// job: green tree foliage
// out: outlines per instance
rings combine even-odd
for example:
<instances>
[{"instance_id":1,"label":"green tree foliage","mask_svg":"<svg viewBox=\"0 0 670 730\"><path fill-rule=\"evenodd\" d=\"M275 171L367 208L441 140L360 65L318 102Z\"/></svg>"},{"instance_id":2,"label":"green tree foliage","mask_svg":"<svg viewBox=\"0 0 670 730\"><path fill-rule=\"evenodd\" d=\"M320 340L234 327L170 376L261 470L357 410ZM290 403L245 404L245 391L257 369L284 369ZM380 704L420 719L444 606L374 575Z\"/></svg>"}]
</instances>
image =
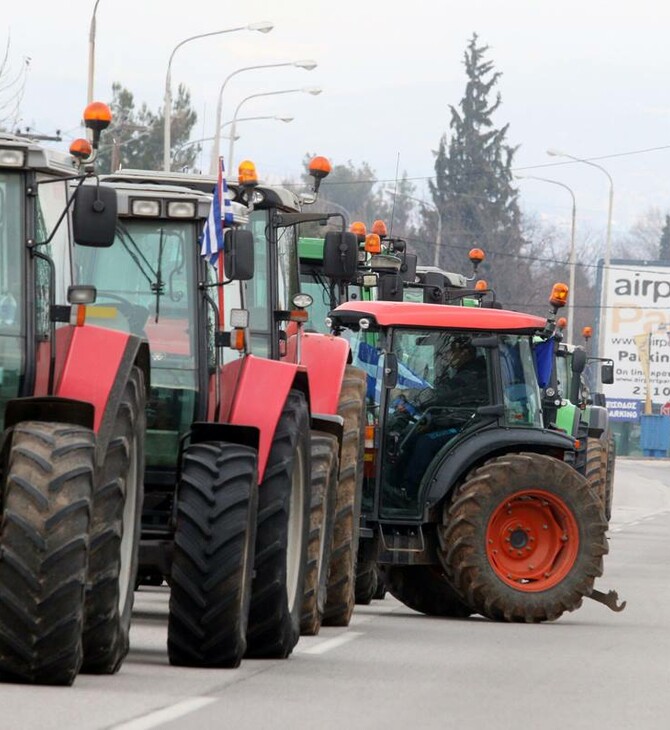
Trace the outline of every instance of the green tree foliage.
<instances>
[{"instance_id":1,"label":"green tree foliage","mask_svg":"<svg viewBox=\"0 0 670 730\"><path fill-rule=\"evenodd\" d=\"M157 113L152 112L145 103L136 109L134 95L118 82L113 84L111 106L113 121L104 133L99 156L99 170L105 174L120 167L152 170L158 170L163 168L163 114L162 109ZM190 92L181 84L173 101L171 118L172 170L192 169L200 149L199 145L191 145L184 147L190 136L198 116L191 106Z\"/></svg>"},{"instance_id":2,"label":"green tree foliage","mask_svg":"<svg viewBox=\"0 0 670 730\"><path fill-rule=\"evenodd\" d=\"M467 81L464 95L458 107L450 106L450 133L442 136L435 154L435 181L430 183L430 194L442 218L442 228L439 265L450 270L463 271L468 250L475 246L485 250L487 257L479 272L497 292L503 303L519 290L530 275L529 267L520 256L527 247L522 234L521 214L518 203L518 192L513 185L512 163L516 149L507 143L508 124L497 129L492 118L501 105L501 95L494 91L501 75L485 57L489 47L481 45L475 33L468 44L464 57ZM430 208L423 208L424 224L421 238L435 242L437 217Z\"/></svg>"},{"instance_id":3,"label":"green tree foliage","mask_svg":"<svg viewBox=\"0 0 670 730\"><path fill-rule=\"evenodd\" d=\"M659 244L659 252L658 257L660 261L670 261L670 215L665 215L665 223L662 232Z\"/></svg>"}]
</instances>

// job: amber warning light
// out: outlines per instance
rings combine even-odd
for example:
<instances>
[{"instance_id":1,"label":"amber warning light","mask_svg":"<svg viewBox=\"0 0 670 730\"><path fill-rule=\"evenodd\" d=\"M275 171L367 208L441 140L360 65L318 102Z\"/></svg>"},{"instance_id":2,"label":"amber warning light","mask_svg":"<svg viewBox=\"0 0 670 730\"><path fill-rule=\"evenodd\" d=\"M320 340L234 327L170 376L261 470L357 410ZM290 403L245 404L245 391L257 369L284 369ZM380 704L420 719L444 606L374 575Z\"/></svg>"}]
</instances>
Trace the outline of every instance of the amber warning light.
<instances>
[{"instance_id":1,"label":"amber warning light","mask_svg":"<svg viewBox=\"0 0 670 730\"><path fill-rule=\"evenodd\" d=\"M487 280L479 279L475 284L475 290L478 291L485 291L488 289L488 285L486 281Z\"/></svg>"},{"instance_id":2,"label":"amber warning light","mask_svg":"<svg viewBox=\"0 0 670 730\"><path fill-rule=\"evenodd\" d=\"M251 160L244 160L239 164L238 171L238 182L245 187L253 187L257 185L258 181L257 173L255 165Z\"/></svg>"},{"instance_id":3,"label":"amber warning light","mask_svg":"<svg viewBox=\"0 0 670 730\"><path fill-rule=\"evenodd\" d=\"M367 229L365 224L361 221L353 221L350 226L350 231L363 240L367 233Z\"/></svg>"},{"instance_id":4,"label":"amber warning light","mask_svg":"<svg viewBox=\"0 0 670 730\"><path fill-rule=\"evenodd\" d=\"M564 317L560 317L557 321L557 327L564 330L567 325L567 319Z\"/></svg>"},{"instance_id":5,"label":"amber warning light","mask_svg":"<svg viewBox=\"0 0 670 730\"><path fill-rule=\"evenodd\" d=\"M557 283L553 286L549 300L550 304L557 309L566 305L568 297L568 286L563 283Z\"/></svg>"},{"instance_id":6,"label":"amber warning light","mask_svg":"<svg viewBox=\"0 0 670 730\"><path fill-rule=\"evenodd\" d=\"M111 124L112 117L111 110L105 103L95 101L91 103L85 108L83 118L86 127L92 130L92 145L93 149L97 149L101 132Z\"/></svg>"},{"instance_id":7,"label":"amber warning light","mask_svg":"<svg viewBox=\"0 0 670 730\"><path fill-rule=\"evenodd\" d=\"M588 340L592 337L593 331L592 332L592 327L588 326L584 326L582 330L582 334L584 338Z\"/></svg>"},{"instance_id":8,"label":"amber warning light","mask_svg":"<svg viewBox=\"0 0 670 730\"><path fill-rule=\"evenodd\" d=\"M332 169L331 164L327 158L322 156L315 156L310 162L308 167L310 175L314 178L314 192L317 193L322 179L323 179L329 175Z\"/></svg>"},{"instance_id":9,"label":"amber warning light","mask_svg":"<svg viewBox=\"0 0 670 730\"><path fill-rule=\"evenodd\" d=\"M473 265L475 272L478 266L485 260L485 255L483 250L479 248L474 248L470 250L468 255L469 259Z\"/></svg>"},{"instance_id":10,"label":"amber warning light","mask_svg":"<svg viewBox=\"0 0 670 730\"><path fill-rule=\"evenodd\" d=\"M91 156L93 152L92 144L86 139L82 138L78 138L73 141L70 146L69 149L70 154L80 160L84 160Z\"/></svg>"},{"instance_id":11,"label":"amber warning light","mask_svg":"<svg viewBox=\"0 0 670 730\"><path fill-rule=\"evenodd\" d=\"M387 237L388 234L387 227L384 221L380 219L378 219L373 222L372 228L372 232L383 238Z\"/></svg>"}]
</instances>

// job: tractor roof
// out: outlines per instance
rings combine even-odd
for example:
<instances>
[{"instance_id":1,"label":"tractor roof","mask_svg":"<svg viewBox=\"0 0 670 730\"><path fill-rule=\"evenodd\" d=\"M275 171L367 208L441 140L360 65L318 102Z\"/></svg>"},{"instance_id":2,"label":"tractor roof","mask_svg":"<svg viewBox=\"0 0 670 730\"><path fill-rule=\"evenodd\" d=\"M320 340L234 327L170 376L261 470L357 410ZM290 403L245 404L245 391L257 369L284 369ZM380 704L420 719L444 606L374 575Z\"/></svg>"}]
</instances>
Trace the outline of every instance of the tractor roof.
<instances>
[{"instance_id":1,"label":"tractor roof","mask_svg":"<svg viewBox=\"0 0 670 730\"><path fill-rule=\"evenodd\" d=\"M547 321L543 318L514 311L405 302L373 301L350 301L341 305L329 314L334 323L343 326L355 326L361 318L367 318L381 327L399 326L406 327L496 331L532 334L545 327Z\"/></svg>"},{"instance_id":2,"label":"tractor roof","mask_svg":"<svg viewBox=\"0 0 670 730\"><path fill-rule=\"evenodd\" d=\"M0 149L8 149L23 150L25 157L24 166L16 169L32 169L64 176L77 174L77 169L72 156L55 149L42 146L39 142L26 137L20 137L12 134L0 133Z\"/></svg>"},{"instance_id":3,"label":"tractor roof","mask_svg":"<svg viewBox=\"0 0 670 730\"><path fill-rule=\"evenodd\" d=\"M126 169L122 168L111 174L104 176L107 181L136 183L185 187L207 193L211 193L218 179L214 176L173 172ZM291 211L300 209L300 198L292 191L281 186L267 185L261 183L254 189L255 195L255 203L257 207L277 206ZM234 199L238 198L241 191L236 181L228 179L227 183Z\"/></svg>"}]
</instances>

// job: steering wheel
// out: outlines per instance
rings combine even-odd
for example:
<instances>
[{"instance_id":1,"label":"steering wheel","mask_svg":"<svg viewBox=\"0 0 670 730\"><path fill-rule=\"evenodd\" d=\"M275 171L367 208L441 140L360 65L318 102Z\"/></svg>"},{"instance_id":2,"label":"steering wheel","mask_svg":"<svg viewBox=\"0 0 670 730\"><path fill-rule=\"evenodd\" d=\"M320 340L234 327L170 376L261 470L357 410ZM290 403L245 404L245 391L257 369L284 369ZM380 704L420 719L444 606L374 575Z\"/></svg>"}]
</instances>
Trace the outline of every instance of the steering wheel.
<instances>
[{"instance_id":1,"label":"steering wheel","mask_svg":"<svg viewBox=\"0 0 670 730\"><path fill-rule=\"evenodd\" d=\"M144 330L149 314L148 308L141 305L137 305L132 303L127 299L115 293L99 290L97 295L112 300L119 303L118 310L125 317L129 324L131 333L143 336L145 336Z\"/></svg>"},{"instance_id":2,"label":"steering wheel","mask_svg":"<svg viewBox=\"0 0 670 730\"><path fill-rule=\"evenodd\" d=\"M434 412L447 411L450 419L453 419L454 423L452 427L456 427L456 423L465 423L473 416L474 412L473 408L463 407L430 406L415 421L406 435L398 445L398 453L402 452L406 444L420 427L430 423Z\"/></svg>"}]
</instances>

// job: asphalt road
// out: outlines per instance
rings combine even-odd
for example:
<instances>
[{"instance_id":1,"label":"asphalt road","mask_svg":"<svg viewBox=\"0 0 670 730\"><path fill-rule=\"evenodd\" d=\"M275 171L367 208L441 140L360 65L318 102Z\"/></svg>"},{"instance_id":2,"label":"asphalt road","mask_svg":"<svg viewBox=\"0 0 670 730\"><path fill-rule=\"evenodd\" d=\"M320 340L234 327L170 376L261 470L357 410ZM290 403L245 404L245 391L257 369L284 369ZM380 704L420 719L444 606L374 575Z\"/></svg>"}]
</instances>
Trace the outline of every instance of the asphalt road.
<instances>
[{"instance_id":1,"label":"asphalt road","mask_svg":"<svg viewBox=\"0 0 670 730\"><path fill-rule=\"evenodd\" d=\"M129 656L119 674L111 677L80 676L71 689L0 685L0 728L144 730L150 728L281 728L320 730L351 728L487 728L534 729L670 728L670 464L666 461L618 460L617 464L614 511L604 575L595 585L601 590L616 588L629 605L623 613L614 613L592 601L554 623L538 625L497 624L477 617L464 620L433 619L416 614L391 598L358 608L349 629L324 628L318 637L301 640L293 656L287 661L245 661L239 670L196 670L169 667L166 650L167 588L138 591Z\"/></svg>"}]
</instances>

